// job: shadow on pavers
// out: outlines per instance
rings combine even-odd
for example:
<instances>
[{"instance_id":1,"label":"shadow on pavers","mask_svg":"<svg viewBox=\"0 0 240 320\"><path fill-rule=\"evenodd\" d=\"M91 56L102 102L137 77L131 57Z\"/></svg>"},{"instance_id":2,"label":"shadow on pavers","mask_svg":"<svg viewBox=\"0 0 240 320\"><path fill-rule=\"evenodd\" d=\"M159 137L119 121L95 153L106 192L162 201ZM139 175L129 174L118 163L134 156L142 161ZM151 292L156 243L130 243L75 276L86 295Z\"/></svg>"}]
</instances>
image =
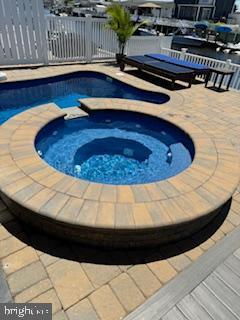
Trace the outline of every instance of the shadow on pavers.
<instances>
[{"instance_id":1,"label":"shadow on pavers","mask_svg":"<svg viewBox=\"0 0 240 320\"><path fill-rule=\"evenodd\" d=\"M60 258L74 261L110 265L124 265L141 264L169 258L181 254L194 248L208 239L215 233L225 220L231 206L232 199L230 199L224 206L220 213L206 226L192 236L179 241L151 248L142 249L120 249L89 246L51 236L38 230L33 227L26 224L16 218L2 225L14 236L24 242L28 245L44 253Z\"/></svg>"}]
</instances>

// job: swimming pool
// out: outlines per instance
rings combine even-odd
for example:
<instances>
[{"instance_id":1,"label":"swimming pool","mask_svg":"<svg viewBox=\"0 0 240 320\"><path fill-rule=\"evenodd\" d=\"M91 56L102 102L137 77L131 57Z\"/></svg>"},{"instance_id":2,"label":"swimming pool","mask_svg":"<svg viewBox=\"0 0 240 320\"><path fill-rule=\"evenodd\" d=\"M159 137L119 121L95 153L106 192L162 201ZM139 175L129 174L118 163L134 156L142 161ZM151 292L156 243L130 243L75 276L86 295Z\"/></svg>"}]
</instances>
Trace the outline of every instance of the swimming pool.
<instances>
[{"instance_id":1,"label":"swimming pool","mask_svg":"<svg viewBox=\"0 0 240 320\"><path fill-rule=\"evenodd\" d=\"M63 119L56 120L51 123L42 129L37 136L35 145L38 153L48 164L60 171L74 177L94 182L119 185L148 183L163 180L175 175L184 170L191 164L194 156L194 146L191 138L176 126L156 117L141 114L136 112L118 111L104 111L92 111L89 116L67 121Z\"/></svg>"},{"instance_id":2,"label":"swimming pool","mask_svg":"<svg viewBox=\"0 0 240 320\"><path fill-rule=\"evenodd\" d=\"M89 72L82 71L64 75L36 80L31 80L8 83L2 83L0 86L0 124L4 122L13 116L32 107L46 103L53 102L61 108L71 107L79 105L79 99L90 97L111 98L121 98L145 101L160 104L167 102L170 99L168 95L161 93L156 93L142 90L129 85L100 73L94 72Z\"/></svg>"}]
</instances>

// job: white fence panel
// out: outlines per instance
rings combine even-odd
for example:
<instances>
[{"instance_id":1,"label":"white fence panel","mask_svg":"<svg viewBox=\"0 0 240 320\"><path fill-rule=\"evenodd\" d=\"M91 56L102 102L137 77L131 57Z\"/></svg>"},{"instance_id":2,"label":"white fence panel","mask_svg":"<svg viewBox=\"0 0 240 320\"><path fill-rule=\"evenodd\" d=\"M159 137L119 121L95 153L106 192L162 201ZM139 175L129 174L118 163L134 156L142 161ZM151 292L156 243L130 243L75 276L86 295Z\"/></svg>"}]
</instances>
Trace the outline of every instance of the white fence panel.
<instances>
[{"instance_id":1,"label":"white fence panel","mask_svg":"<svg viewBox=\"0 0 240 320\"><path fill-rule=\"evenodd\" d=\"M126 48L126 54L129 55L138 55L150 53L159 53L162 47L166 48L170 48L171 46L172 41L172 37L156 36L133 36L128 42Z\"/></svg>"},{"instance_id":2,"label":"white fence panel","mask_svg":"<svg viewBox=\"0 0 240 320\"><path fill-rule=\"evenodd\" d=\"M162 48L160 51L164 54L168 55L172 57L185 60L190 62L202 64L211 68L222 68L220 69L226 68L231 70L235 72L231 83L230 88L237 90L240 90L240 65L235 64L223 61L210 58L209 57L201 56L189 53L184 53L179 51L166 48ZM226 76L223 83L223 85L227 86L228 79ZM218 77L217 85L219 83L220 79L220 77ZM210 79L213 80L215 79Z\"/></svg>"},{"instance_id":3,"label":"white fence panel","mask_svg":"<svg viewBox=\"0 0 240 320\"><path fill-rule=\"evenodd\" d=\"M46 17L46 28L48 48L48 56L49 62L79 61L79 60L90 61L93 59L98 59L111 58L115 56L117 45L116 36L112 31L105 28L106 20L102 19L97 19L89 17L88 18L68 17Z\"/></svg>"},{"instance_id":4,"label":"white fence panel","mask_svg":"<svg viewBox=\"0 0 240 320\"><path fill-rule=\"evenodd\" d=\"M106 19L69 17L44 17L43 0L0 0L0 65L38 64L57 63L66 62L99 60L109 58L114 58L118 48L116 36L111 30L105 28ZM144 54L155 52L166 54L172 57L196 63L200 63L213 68L227 68L233 70L235 73L230 87L240 91L240 65L213 59L189 53L171 50L172 37L160 36L133 36L127 43L125 54L129 55ZM226 86L227 79L223 81Z\"/></svg>"},{"instance_id":5,"label":"white fence panel","mask_svg":"<svg viewBox=\"0 0 240 320\"><path fill-rule=\"evenodd\" d=\"M118 46L116 37L115 33L111 30L110 30L105 27L106 23L106 19L94 19L96 18L92 19L92 31L91 29L92 35L91 45L92 53L92 59L102 59L111 58L115 57L115 54L117 51Z\"/></svg>"},{"instance_id":6,"label":"white fence panel","mask_svg":"<svg viewBox=\"0 0 240 320\"><path fill-rule=\"evenodd\" d=\"M44 25L44 10L42 1L30 0L0 0L0 65L23 64L27 64L44 63L44 41L42 40L45 36L42 29L42 25Z\"/></svg>"},{"instance_id":7,"label":"white fence panel","mask_svg":"<svg viewBox=\"0 0 240 320\"><path fill-rule=\"evenodd\" d=\"M106 23L106 19L89 18L67 17L46 17L46 29L48 48L48 61L53 63L69 61L77 61L82 60L87 61L114 58L116 53L118 52L118 45L115 33L105 27ZM156 36L133 36L128 42L126 48L126 54L130 55L139 54L145 54L151 52L160 52L161 47L170 48L172 41L172 37Z\"/></svg>"},{"instance_id":8,"label":"white fence panel","mask_svg":"<svg viewBox=\"0 0 240 320\"><path fill-rule=\"evenodd\" d=\"M87 37L86 26L86 19L81 18L63 17L46 17L46 29L48 52L48 61L56 63L57 62L68 62L75 61L86 60L86 42L88 41Z\"/></svg>"}]
</instances>

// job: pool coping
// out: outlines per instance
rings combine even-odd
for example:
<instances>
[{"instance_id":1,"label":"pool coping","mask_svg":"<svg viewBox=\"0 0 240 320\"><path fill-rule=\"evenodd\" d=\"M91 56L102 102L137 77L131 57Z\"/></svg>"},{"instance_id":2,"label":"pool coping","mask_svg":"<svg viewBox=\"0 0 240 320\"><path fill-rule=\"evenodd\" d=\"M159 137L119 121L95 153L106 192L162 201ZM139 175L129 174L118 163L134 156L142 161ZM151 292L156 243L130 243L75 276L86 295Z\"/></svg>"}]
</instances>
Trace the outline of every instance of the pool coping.
<instances>
[{"instance_id":1,"label":"pool coping","mask_svg":"<svg viewBox=\"0 0 240 320\"><path fill-rule=\"evenodd\" d=\"M216 141L184 115L172 113L172 109L166 108L157 108L155 104L121 99L107 99L89 98L80 100L88 110L123 110L139 112L159 117L176 125L192 137L195 148L195 157L191 166L179 174L166 180L153 183L134 185L116 186L89 182L72 177L58 171L51 167L38 156L34 145L35 137L45 125L54 120L65 116L64 109L59 109L55 104L48 104L30 109L10 119L0 127L0 141L1 147L0 156L0 188L2 197L18 216L49 231L53 231L62 236L88 243L108 245L110 239L112 246L139 246L179 239L197 231L214 218L224 204L229 200L236 189L239 181L239 161L237 153L229 142L222 142Z\"/></svg>"}]
</instances>

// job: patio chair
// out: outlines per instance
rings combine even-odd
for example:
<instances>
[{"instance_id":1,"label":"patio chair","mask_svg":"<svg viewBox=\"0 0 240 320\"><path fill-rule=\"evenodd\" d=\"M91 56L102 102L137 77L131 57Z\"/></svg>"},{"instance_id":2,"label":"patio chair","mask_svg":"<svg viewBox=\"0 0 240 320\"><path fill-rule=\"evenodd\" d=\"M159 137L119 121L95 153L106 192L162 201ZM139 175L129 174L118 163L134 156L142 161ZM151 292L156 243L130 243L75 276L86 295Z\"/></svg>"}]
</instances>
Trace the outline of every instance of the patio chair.
<instances>
[{"instance_id":1,"label":"patio chair","mask_svg":"<svg viewBox=\"0 0 240 320\"><path fill-rule=\"evenodd\" d=\"M187 61L171 57L168 56L163 54L147 54L146 57L149 57L155 59L159 61L163 61L169 63L189 69L194 70L196 76L205 75L205 81L210 72L210 68L204 65L205 64L200 64Z\"/></svg>"},{"instance_id":2,"label":"patio chair","mask_svg":"<svg viewBox=\"0 0 240 320\"><path fill-rule=\"evenodd\" d=\"M155 59L143 55L141 56L132 56L124 57L120 63L120 67L121 71L124 71L125 65L129 65L138 68L139 70L143 70L171 80L172 82L171 88L173 89L177 80L180 80L188 83L188 87L190 88L193 81L195 77L195 72L193 70L179 66L169 63L162 61L158 61Z\"/></svg>"}]
</instances>

